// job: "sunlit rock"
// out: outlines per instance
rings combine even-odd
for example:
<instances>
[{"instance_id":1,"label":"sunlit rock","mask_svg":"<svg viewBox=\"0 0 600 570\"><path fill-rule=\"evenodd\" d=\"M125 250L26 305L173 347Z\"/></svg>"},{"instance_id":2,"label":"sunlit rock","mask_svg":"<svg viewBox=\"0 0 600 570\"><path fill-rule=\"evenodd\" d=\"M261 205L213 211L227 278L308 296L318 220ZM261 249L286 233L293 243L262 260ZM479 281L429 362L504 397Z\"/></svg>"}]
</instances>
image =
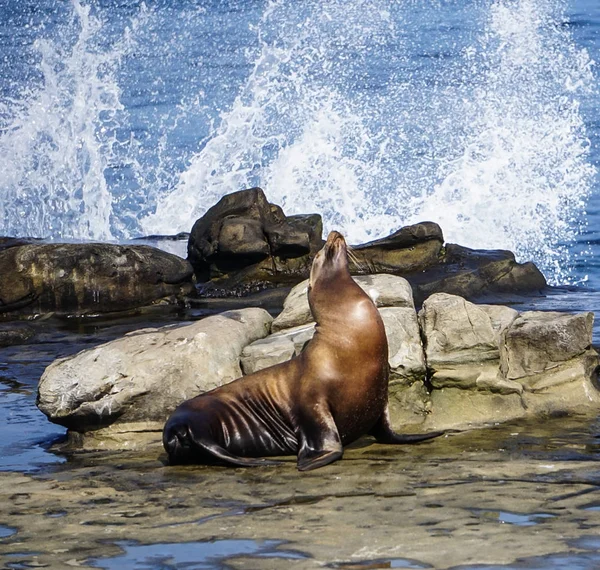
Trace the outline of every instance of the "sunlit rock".
<instances>
[{"instance_id":1,"label":"sunlit rock","mask_svg":"<svg viewBox=\"0 0 600 570\"><path fill-rule=\"evenodd\" d=\"M429 427L464 427L542 414L564 413L598 407L600 402L597 379L598 355L591 345L593 313L576 314L533 312L521 313L506 307L473 304L459 297L445 294L435 294L425 302L419 315L424 341L430 386L430 411L423 424Z\"/></svg>"},{"instance_id":2,"label":"sunlit rock","mask_svg":"<svg viewBox=\"0 0 600 570\"><path fill-rule=\"evenodd\" d=\"M354 280L372 299L378 307L393 306L412 308L414 311L414 306L411 287L404 278L391 275L380 274L374 275L355 276ZM307 293L308 289L308 279L293 287L284 303L282 312L275 318L272 328L273 332L305 324L313 320L308 301Z\"/></svg>"},{"instance_id":3,"label":"sunlit rock","mask_svg":"<svg viewBox=\"0 0 600 570\"><path fill-rule=\"evenodd\" d=\"M267 334L272 318L264 309L251 308L219 314L189 325L140 330L108 343L56 361L47 367L39 383L37 406L51 421L65 426L74 432L87 433L96 440L121 441L125 446L139 432L153 432L154 440L159 440L164 421L177 405L183 401L241 376L240 357L243 347Z\"/></svg>"},{"instance_id":4,"label":"sunlit rock","mask_svg":"<svg viewBox=\"0 0 600 570\"><path fill-rule=\"evenodd\" d=\"M125 311L161 302L176 302L194 291L193 271L189 263L182 258L145 245L131 246L92 243L78 244L17 243L0 250L0 316L8 316L15 314L36 314L54 312L65 314L92 314Z\"/></svg>"}]
</instances>

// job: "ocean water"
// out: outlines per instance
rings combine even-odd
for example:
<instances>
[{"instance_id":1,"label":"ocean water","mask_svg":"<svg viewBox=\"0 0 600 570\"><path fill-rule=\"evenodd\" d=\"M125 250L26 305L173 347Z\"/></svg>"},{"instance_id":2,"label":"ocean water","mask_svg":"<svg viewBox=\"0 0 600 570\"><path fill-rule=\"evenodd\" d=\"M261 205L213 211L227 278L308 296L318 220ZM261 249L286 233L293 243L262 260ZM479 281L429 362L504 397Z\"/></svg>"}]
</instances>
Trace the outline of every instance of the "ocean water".
<instances>
[{"instance_id":1,"label":"ocean water","mask_svg":"<svg viewBox=\"0 0 600 570\"><path fill-rule=\"evenodd\" d=\"M189 231L194 221L224 194L259 184L289 214L317 211L323 215L326 229L340 229L355 243L381 237L403 225L428 219L440 223L447 240L474 248L511 248L520 260L535 260L552 284L600 288L598 217L600 213L598 79L600 7L594 0L378 0L272 1L2 0L0 8L0 234L58 239L121 240L151 234Z\"/></svg>"}]
</instances>

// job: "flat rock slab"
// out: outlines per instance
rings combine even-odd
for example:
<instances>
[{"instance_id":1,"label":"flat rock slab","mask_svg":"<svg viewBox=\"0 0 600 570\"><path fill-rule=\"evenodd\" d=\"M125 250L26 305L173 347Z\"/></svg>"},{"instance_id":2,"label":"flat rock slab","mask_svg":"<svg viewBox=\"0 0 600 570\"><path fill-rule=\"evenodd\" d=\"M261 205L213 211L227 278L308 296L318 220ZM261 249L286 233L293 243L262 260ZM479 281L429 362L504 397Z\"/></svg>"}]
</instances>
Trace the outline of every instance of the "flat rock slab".
<instances>
[{"instance_id":1,"label":"flat rock slab","mask_svg":"<svg viewBox=\"0 0 600 570\"><path fill-rule=\"evenodd\" d=\"M93 567L128 568L145 561L185 567L185 562L238 569L399 568L461 568L506 565L510 568L559 568L596 568L600 562L598 464L594 457L594 418L561 418L535 424L516 424L459 434L412 446L369 445L367 440L347 451L342 461L310 473L299 474L292 459L280 466L264 468L229 468L210 466L164 467L162 451L143 455L128 452L87 454L58 468L31 476L17 473L0 473L0 529L5 530L0 546L0 567Z\"/></svg>"}]
</instances>

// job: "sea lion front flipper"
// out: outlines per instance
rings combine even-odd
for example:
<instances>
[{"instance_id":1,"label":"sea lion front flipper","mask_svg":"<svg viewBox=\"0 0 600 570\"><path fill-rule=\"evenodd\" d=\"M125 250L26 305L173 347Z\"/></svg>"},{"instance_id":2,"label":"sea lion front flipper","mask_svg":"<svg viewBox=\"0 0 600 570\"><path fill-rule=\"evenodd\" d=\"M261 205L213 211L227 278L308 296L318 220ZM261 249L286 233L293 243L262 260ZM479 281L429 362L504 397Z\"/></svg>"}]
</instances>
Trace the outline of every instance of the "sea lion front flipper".
<instances>
[{"instance_id":1,"label":"sea lion front flipper","mask_svg":"<svg viewBox=\"0 0 600 570\"><path fill-rule=\"evenodd\" d=\"M300 423L301 428L298 435L299 445L297 467L299 471L309 471L324 466L341 458L343 454L342 443L335 423L329 411L321 411L317 415L314 408L310 414L304 414Z\"/></svg>"},{"instance_id":2,"label":"sea lion front flipper","mask_svg":"<svg viewBox=\"0 0 600 570\"><path fill-rule=\"evenodd\" d=\"M385 409L378 421L368 433L376 438L378 443L391 444L406 444L415 443L435 438L445 434L445 431L440 431L417 434L399 434L393 431L390 424L389 411L387 404Z\"/></svg>"}]
</instances>

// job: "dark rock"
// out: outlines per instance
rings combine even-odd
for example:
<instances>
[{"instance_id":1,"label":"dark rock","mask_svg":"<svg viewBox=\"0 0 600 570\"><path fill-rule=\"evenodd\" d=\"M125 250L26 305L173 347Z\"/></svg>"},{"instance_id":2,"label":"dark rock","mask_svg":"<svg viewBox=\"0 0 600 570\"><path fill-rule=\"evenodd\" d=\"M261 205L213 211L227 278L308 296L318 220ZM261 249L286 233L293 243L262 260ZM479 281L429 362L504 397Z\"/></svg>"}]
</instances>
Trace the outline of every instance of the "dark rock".
<instances>
[{"instance_id":1,"label":"dark rock","mask_svg":"<svg viewBox=\"0 0 600 570\"><path fill-rule=\"evenodd\" d=\"M194 224L188 244L188 257L201 284L201 295L216 297L225 294L243 295L274 287L295 285L308 277L314 255L322 246L322 221L320 215L286 216L280 207L269 203L260 187L226 195ZM415 302L419 305L434 292L445 292L471 299L497 294L538 292L546 287L545 278L533 263L518 264L510 251L473 250L454 244L444 245L443 232L437 223L423 222L402 228L387 237L353 247L351 270L354 275L384 273L405 277L413 287Z\"/></svg>"},{"instance_id":2,"label":"dark rock","mask_svg":"<svg viewBox=\"0 0 600 570\"><path fill-rule=\"evenodd\" d=\"M441 250L444 242L441 228L433 222L424 222L404 227L385 238L353 247L355 261L350 271L356 274L391 273L404 276L408 273L422 271L438 263Z\"/></svg>"},{"instance_id":3,"label":"dark rock","mask_svg":"<svg viewBox=\"0 0 600 570\"><path fill-rule=\"evenodd\" d=\"M22 344L27 342L35 336L35 331L31 327L24 324L16 323L0 323L0 347L3 347Z\"/></svg>"},{"instance_id":4,"label":"dark rock","mask_svg":"<svg viewBox=\"0 0 600 570\"><path fill-rule=\"evenodd\" d=\"M286 217L280 207L269 203L261 188L253 188L225 196L193 225L188 244L188 258L200 282L211 282L209 288L250 288L255 290L257 285L290 284L308 276L313 256L322 245L322 223L319 214Z\"/></svg>"},{"instance_id":5,"label":"dark rock","mask_svg":"<svg viewBox=\"0 0 600 570\"><path fill-rule=\"evenodd\" d=\"M2 236L4 237L0 237L0 251L13 247L17 247L17 246L35 243L39 243L40 240L33 238L22 238L6 237Z\"/></svg>"},{"instance_id":6,"label":"dark rock","mask_svg":"<svg viewBox=\"0 0 600 570\"><path fill-rule=\"evenodd\" d=\"M443 292L460 296L470 300L492 293L535 292L543 290L548 284L536 265L530 262L522 264L516 262L514 255L510 251L498 250L475 250L454 244L447 244L438 264L431 266L424 271L406 274L404 275L412 285L416 304L420 305L424 300L434 293Z\"/></svg>"},{"instance_id":7,"label":"dark rock","mask_svg":"<svg viewBox=\"0 0 600 570\"><path fill-rule=\"evenodd\" d=\"M25 244L0 250L0 315L15 314L33 314L55 312L62 314L88 314L124 311L149 305L161 300L174 301L194 291L193 272L188 262L176 256L148 246L124 246L109 244L41 244Z\"/></svg>"}]
</instances>

